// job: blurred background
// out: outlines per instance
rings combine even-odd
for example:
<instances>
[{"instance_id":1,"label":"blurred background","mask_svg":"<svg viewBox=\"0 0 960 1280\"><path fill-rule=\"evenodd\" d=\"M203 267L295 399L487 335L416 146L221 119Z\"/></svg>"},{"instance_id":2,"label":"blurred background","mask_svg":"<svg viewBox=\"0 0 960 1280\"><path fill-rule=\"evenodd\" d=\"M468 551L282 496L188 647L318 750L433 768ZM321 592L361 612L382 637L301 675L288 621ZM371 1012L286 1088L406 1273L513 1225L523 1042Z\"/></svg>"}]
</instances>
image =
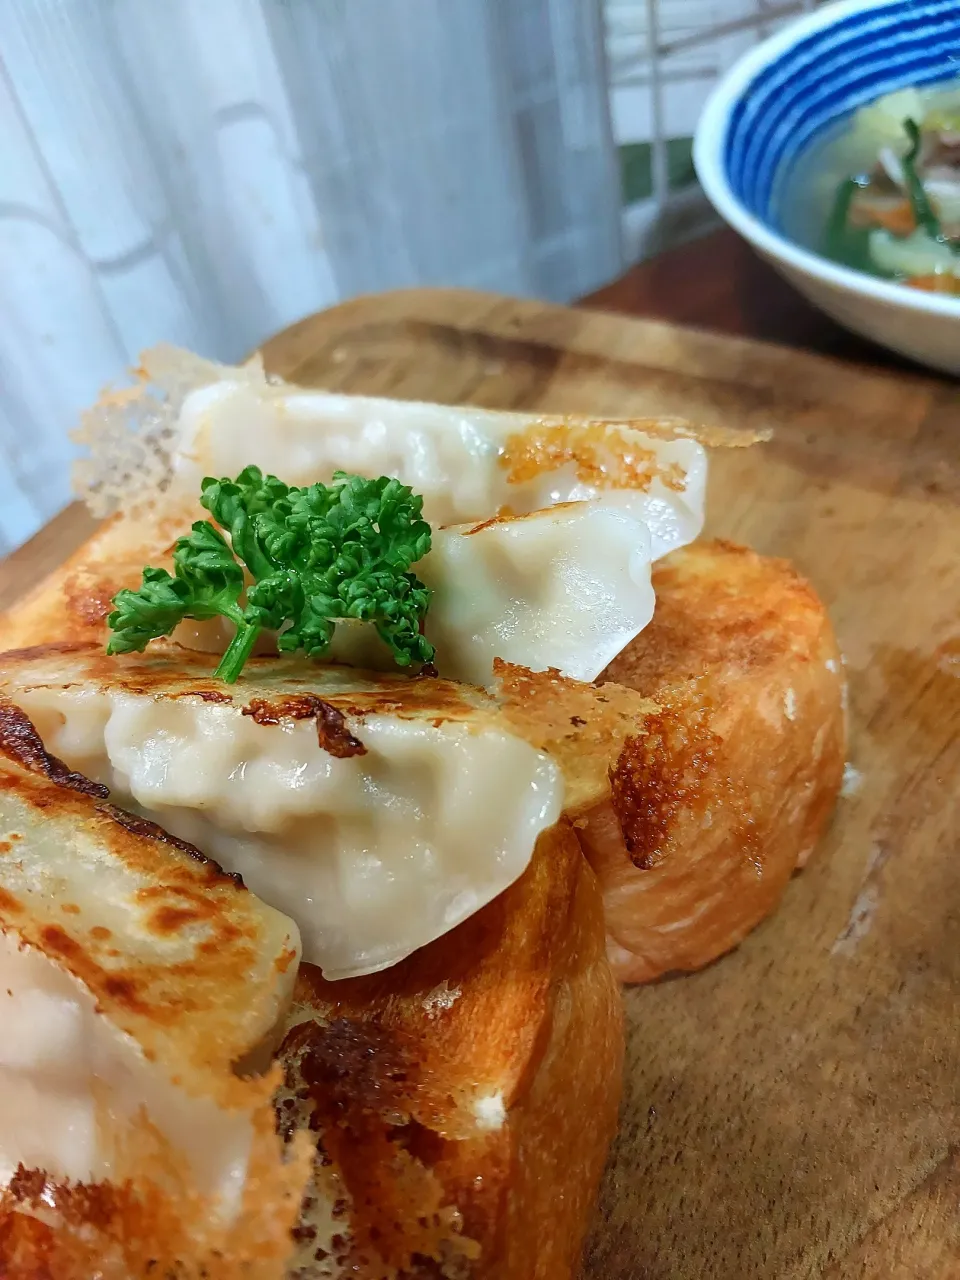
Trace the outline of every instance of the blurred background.
<instances>
[{"instance_id":1,"label":"blurred background","mask_svg":"<svg viewBox=\"0 0 960 1280\"><path fill-rule=\"evenodd\" d=\"M70 430L85 407L150 345L164 339L231 362L295 319L355 294L414 285L456 285L569 302L614 278L630 263L714 225L693 177L689 139L712 82L744 49L814 2L763 0L4 0L0 6L0 467L0 555L26 539L69 500Z\"/></svg>"}]
</instances>

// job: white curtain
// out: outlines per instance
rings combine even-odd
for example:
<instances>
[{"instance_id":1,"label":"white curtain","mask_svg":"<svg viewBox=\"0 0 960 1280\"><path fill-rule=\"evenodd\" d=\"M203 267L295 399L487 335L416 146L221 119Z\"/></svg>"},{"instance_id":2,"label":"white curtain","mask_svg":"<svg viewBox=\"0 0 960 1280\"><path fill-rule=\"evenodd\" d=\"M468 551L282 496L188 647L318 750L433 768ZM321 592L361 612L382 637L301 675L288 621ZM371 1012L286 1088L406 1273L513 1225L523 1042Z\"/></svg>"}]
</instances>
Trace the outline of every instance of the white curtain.
<instances>
[{"instance_id":1,"label":"white curtain","mask_svg":"<svg viewBox=\"0 0 960 1280\"><path fill-rule=\"evenodd\" d=\"M457 284L566 301L612 277L620 267L619 179L609 123L599 7L595 0L0 0L0 553L23 540L67 501L70 448L66 436L81 410L148 345L166 339L222 359L235 360L273 331L351 294L415 284Z\"/></svg>"}]
</instances>

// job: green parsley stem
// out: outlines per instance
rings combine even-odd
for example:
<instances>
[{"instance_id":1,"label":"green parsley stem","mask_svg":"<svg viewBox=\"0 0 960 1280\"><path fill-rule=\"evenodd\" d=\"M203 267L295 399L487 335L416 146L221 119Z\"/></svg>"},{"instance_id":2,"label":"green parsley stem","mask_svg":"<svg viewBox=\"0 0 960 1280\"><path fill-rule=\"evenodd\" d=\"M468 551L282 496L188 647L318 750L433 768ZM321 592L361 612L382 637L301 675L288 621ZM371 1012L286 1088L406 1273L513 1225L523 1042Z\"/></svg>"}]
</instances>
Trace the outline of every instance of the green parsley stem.
<instances>
[{"instance_id":1,"label":"green parsley stem","mask_svg":"<svg viewBox=\"0 0 960 1280\"><path fill-rule=\"evenodd\" d=\"M258 625L242 621L237 623L237 630L215 671L214 675L227 683L235 683L246 661L250 655L261 629Z\"/></svg>"}]
</instances>

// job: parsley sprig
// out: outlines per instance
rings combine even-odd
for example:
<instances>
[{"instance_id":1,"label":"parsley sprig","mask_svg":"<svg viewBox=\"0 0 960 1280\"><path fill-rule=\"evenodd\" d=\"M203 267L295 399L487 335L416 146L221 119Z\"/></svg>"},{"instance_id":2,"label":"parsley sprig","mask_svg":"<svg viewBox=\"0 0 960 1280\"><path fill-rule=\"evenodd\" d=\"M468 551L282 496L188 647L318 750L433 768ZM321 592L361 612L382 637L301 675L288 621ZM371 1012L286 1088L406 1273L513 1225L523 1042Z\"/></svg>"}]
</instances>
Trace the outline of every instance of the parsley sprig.
<instances>
[{"instance_id":1,"label":"parsley sprig","mask_svg":"<svg viewBox=\"0 0 960 1280\"><path fill-rule=\"evenodd\" d=\"M435 651L420 630L432 593L409 569L431 550L431 528L422 518L422 499L394 478L365 479L337 471L330 486L292 487L250 465L234 479L203 479L201 502L230 540L208 521L199 521L175 544L172 575L165 569L145 567L140 590L122 589L113 599L114 610L106 620L112 632L107 653L142 652L151 640L170 634L183 619L229 618L236 626L236 633L214 673L228 683L236 681L263 627L278 631L277 649L320 658L328 651L338 619L359 619L372 623L401 666L431 662Z\"/></svg>"}]
</instances>

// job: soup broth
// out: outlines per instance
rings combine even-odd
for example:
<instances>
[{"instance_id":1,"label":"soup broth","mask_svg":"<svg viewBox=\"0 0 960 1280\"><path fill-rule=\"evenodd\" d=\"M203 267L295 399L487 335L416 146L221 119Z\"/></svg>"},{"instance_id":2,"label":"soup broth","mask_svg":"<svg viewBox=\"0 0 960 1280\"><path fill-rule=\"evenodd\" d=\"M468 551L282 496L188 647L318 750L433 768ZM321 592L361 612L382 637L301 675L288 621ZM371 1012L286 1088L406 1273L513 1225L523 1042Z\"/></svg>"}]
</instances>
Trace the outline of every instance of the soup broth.
<instances>
[{"instance_id":1,"label":"soup broth","mask_svg":"<svg viewBox=\"0 0 960 1280\"><path fill-rule=\"evenodd\" d=\"M792 240L847 266L921 289L960 295L960 80L923 89L905 89L882 97L826 133L800 156L784 180L777 201L782 229Z\"/></svg>"}]
</instances>

